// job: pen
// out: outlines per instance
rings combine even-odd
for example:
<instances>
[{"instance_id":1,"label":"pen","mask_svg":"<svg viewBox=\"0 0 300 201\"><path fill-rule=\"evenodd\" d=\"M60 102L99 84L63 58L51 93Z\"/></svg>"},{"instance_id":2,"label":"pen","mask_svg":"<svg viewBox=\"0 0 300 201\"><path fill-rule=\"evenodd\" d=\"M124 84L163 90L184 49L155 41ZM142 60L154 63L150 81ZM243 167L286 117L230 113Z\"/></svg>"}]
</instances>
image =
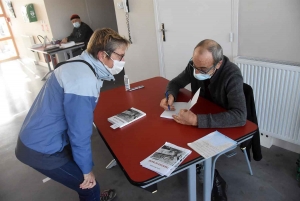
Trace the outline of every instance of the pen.
<instances>
[{"instance_id":1,"label":"pen","mask_svg":"<svg viewBox=\"0 0 300 201\"><path fill-rule=\"evenodd\" d=\"M168 102L168 94L167 90L165 94L166 98L167 102ZM168 110L170 110L170 107L168 103Z\"/></svg>"}]
</instances>

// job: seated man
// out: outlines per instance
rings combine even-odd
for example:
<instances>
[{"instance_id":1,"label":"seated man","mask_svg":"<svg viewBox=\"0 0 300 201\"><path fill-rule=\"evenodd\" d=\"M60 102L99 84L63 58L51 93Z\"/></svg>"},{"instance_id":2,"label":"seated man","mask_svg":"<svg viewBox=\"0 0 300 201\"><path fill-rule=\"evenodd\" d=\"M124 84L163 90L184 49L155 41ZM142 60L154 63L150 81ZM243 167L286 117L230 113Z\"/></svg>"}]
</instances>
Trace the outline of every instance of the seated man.
<instances>
[{"instance_id":1,"label":"seated man","mask_svg":"<svg viewBox=\"0 0 300 201\"><path fill-rule=\"evenodd\" d=\"M88 41L93 33L93 30L85 23L81 21L79 16L77 14L73 14L70 18L71 21L74 27L73 31L70 36L67 37L61 40L63 41L60 42L65 43L70 41L74 41L76 43L80 42L84 42L85 46L82 48L81 49L79 48L72 51L73 56L77 56L79 55L86 49Z\"/></svg>"},{"instance_id":2,"label":"seated man","mask_svg":"<svg viewBox=\"0 0 300 201\"><path fill-rule=\"evenodd\" d=\"M228 111L216 114L195 114L188 110L181 110L178 115L173 115L174 120L178 123L187 125L196 126L199 128L219 128L244 126L246 122L247 114L245 98L243 90L243 78L241 74L240 69L225 56L223 56L223 51L221 46L217 42L207 39L202 41L195 47L192 58L187 65L184 71L170 81L167 87L168 99L166 98L162 99L160 103L161 107L168 111L168 104L171 110L174 110L173 102L175 101L180 88L184 88L186 85L191 84L192 93L195 93L201 86L200 96L201 96L219 105ZM212 193L212 200L227 200L225 192L226 183L220 176L216 170L215 173L214 187Z\"/></svg>"}]
</instances>

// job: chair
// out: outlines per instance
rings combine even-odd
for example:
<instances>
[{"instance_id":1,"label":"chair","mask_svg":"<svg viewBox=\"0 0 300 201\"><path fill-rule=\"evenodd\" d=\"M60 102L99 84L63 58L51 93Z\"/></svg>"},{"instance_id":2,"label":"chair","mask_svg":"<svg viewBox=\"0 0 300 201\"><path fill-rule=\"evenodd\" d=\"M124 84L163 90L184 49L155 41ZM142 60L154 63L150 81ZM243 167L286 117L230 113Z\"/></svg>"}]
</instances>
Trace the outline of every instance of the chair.
<instances>
[{"instance_id":1,"label":"chair","mask_svg":"<svg viewBox=\"0 0 300 201\"><path fill-rule=\"evenodd\" d=\"M248 157L249 160L251 161L250 149L252 148L253 158L256 161L260 161L262 158L260 141L259 128L256 133L253 136L253 138L247 141L242 143L240 146L241 150L245 150L243 152L246 150ZM245 83L244 82L243 87L245 96L247 111L247 120L251 121L256 124L258 125L258 123L256 113L254 97L252 87L249 85Z\"/></svg>"},{"instance_id":2,"label":"chair","mask_svg":"<svg viewBox=\"0 0 300 201\"><path fill-rule=\"evenodd\" d=\"M250 175L253 175L252 169L250 164L251 158L250 150L252 147L253 159L259 162L262 158L261 150L260 145L260 143L259 128L256 133L251 137L240 144L240 148L243 153L244 153L247 164L249 169ZM243 87L245 97L247 112L247 120L251 121L256 124L258 124L256 113L254 97L252 87L244 82ZM237 154L234 150L237 147L235 147L231 150L224 154L228 157L231 157ZM214 170L216 161L220 155L219 155L214 158L212 168ZM198 175L202 168L201 165L198 165L197 167L197 171ZM214 172L213 170L212 172L212 181L214 177Z\"/></svg>"},{"instance_id":3,"label":"chair","mask_svg":"<svg viewBox=\"0 0 300 201\"><path fill-rule=\"evenodd\" d=\"M253 175L252 169L250 164L251 158L250 150L252 147L253 159L257 161L258 161L262 159L262 157L260 143L259 129L258 129L251 139L249 139L241 143L240 146L241 151L245 154L246 161L249 169L250 174ZM243 87L245 97L247 112L247 120L248 120L258 125L258 123L256 113L255 103L254 98L253 91L251 86L245 83L244 82ZM232 153L231 152L231 156L226 155L229 157L236 154Z\"/></svg>"}]
</instances>

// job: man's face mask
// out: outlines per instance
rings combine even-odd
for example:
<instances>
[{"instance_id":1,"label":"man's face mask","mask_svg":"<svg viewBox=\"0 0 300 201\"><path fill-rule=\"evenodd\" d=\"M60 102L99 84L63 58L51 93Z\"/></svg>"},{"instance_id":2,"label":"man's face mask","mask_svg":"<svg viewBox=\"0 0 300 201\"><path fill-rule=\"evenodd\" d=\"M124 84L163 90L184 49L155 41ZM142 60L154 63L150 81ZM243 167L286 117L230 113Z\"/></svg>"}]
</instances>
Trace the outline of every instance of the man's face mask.
<instances>
[{"instance_id":1,"label":"man's face mask","mask_svg":"<svg viewBox=\"0 0 300 201\"><path fill-rule=\"evenodd\" d=\"M104 64L105 68L113 75L115 75L121 72L123 69L125 65L125 61L123 61L113 60L110 56L109 58L114 61L112 62L114 63L112 68L110 68ZM108 57L109 55L105 52Z\"/></svg>"},{"instance_id":2,"label":"man's face mask","mask_svg":"<svg viewBox=\"0 0 300 201\"><path fill-rule=\"evenodd\" d=\"M80 27L80 23L78 22L74 22L73 25L75 28L79 28Z\"/></svg>"},{"instance_id":3,"label":"man's face mask","mask_svg":"<svg viewBox=\"0 0 300 201\"><path fill-rule=\"evenodd\" d=\"M210 77L212 76L208 74L204 74L200 73L196 74L196 70L194 68L194 73L193 74L195 78L199 80L204 80L212 78Z\"/></svg>"}]
</instances>

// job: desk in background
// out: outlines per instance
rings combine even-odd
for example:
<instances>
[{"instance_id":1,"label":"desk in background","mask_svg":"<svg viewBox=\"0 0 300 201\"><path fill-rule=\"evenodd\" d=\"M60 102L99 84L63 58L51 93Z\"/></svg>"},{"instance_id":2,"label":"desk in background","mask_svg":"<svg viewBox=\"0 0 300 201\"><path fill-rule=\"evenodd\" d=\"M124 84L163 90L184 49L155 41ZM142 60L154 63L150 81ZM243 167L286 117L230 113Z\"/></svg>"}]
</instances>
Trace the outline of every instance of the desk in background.
<instances>
[{"instance_id":1,"label":"desk in background","mask_svg":"<svg viewBox=\"0 0 300 201\"><path fill-rule=\"evenodd\" d=\"M67 59L68 61L68 57L67 52L69 55L71 59L73 57L72 50L84 47L84 42L80 42L82 43L77 43L73 46L65 48L61 48L61 47L51 49L47 49L47 45L46 47L33 48L29 48L29 50L36 52L39 52L45 55L49 55L51 59L53 68L54 68L56 64L54 58L55 54L59 53L63 53L66 61ZM45 80L48 75L53 71L50 65L50 62L47 62L48 66L48 70L49 70L42 79L43 80ZM48 46L49 48L49 45Z\"/></svg>"},{"instance_id":2,"label":"desk in background","mask_svg":"<svg viewBox=\"0 0 300 201\"><path fill-rule=\"evenodd\" d=\"M157 77L135 83L131 85L133 87L141 85L145 86L144 88L130 92L126 92L124 86L107 91L101 92L97 106L94 112L94 123L106 145L131 184L144 188L149 187L167 178L159 175L156 173L141 166L140 162L151 154L166 142L169 142L174 144L191 150L187 143L192 142L216 130L213 128L205 128L201 129L191 126L181 125L170 119L161 118L160 115L163 111L159 104L165 93L166 86L169 81L161 77ZM188 170L188 179L189 201L196 201L196 164L203 161L205 167L204 171L203 196L205 201L210 200L212 183L211 175L212 159L205 159L193 150L192 152L177 169L173 172L171 176L176 174L184 170ZM146 116L120 129L115 130L111 128L107 118L126 110L131 107L134 107L141 110L146 113ZM250 137L257 130L257 126L253 122L247 121L246 125L242 127L217 129L218 131L239 143ZM218 113L226 110L201 97L199 97L198 101L191 110L197 114ZM178 101L186 102L190 100L192 93L186 89L182 89L178 96Z\"/></svg>"}]
</instances>

